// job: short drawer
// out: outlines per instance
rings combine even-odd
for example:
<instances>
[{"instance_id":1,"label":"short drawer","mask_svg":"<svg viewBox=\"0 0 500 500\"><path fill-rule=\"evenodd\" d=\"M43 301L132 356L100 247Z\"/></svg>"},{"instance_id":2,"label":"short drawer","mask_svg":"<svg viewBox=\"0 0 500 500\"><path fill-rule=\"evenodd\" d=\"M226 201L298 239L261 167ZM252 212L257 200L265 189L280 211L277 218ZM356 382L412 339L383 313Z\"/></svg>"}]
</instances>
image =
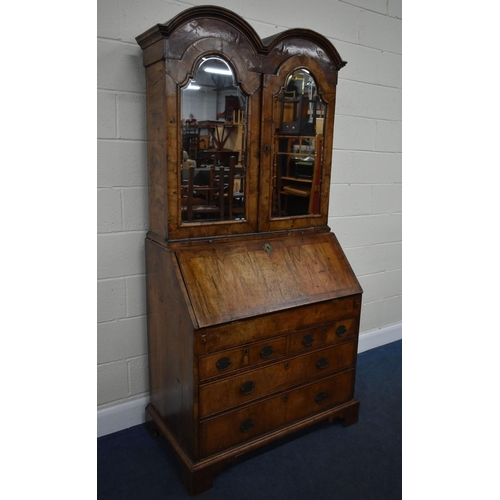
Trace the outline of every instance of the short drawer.
<instances>
[{"instance_id":1,"label":"short drawer","mask_svg":"<svg viewBox=\"0 0 500 500\"><path fill-rule=\"evenodd\" d=\"M355 364L356 356L356 342L347 342L326 349L287 359L259 369L253 370L218 381L201 385L199 389L199 411L202 418L234 407L298 384L310 379L343 369Z\"/></svg>"},{"instance_id":2,"label":"short drawer","mask_svg":"<svg viewBox=\"0 0 500 500\"><path fill-rule=\"evenodd\" d=\"M290 352L296 352L311 348L319 347L325 345L338 343L351 336L357 334L358 328L358 323L357 318L348 318L336 322L302 330L290 335Z\"/></svg>"},{"instance_id":3,"label":"short drawer","mask_svg":"<svg viewBox=\"0 0 500 500\"><path fill-rule=\"evenodd\" d=\"M300 387L247 407L205 421L200 424L200 451L203 458L230 447L280 428L297 420L310 416L351 400L354 393L354 370L349 370Z\"/></svg>"},{"instance_id":4,"label":"short drawer","mask_svg":"<svg viewBox=\"0 0 500 500\"><path fill-rule=\"evenodd\" d=\"M202 380L232 372L246 366L250 366L282 357L286 355L286 339L285 336L219 352L208 356L203 356L199 358L199 378Z\"/></svg>"}]
</instances>

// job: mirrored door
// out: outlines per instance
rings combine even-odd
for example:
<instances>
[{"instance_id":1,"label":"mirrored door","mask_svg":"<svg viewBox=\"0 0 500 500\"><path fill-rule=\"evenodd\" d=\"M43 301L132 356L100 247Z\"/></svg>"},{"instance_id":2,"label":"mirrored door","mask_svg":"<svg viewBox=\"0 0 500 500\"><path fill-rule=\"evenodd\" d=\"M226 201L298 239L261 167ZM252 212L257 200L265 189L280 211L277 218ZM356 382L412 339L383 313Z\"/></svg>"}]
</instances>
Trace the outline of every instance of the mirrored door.
<instances>
[{"instance_id":1,"label":"mirrored door","mask_svg":"<svg viewBox=\"0 0 500 500\"><path fill-rule=\"evenodd\" d=\"M261 158L261 169L259 227L261 231L283 230L323 226L327 225L333 134L333 121L335 97L335 87L326 77L323 67L314 61L303 56L295 56L287 59L280 65L276 74L264 75L263 116L263 146Z\"/></svg>"},{"instance_id":2,"label":"mirrored door","mask_svg":"<svg viewBox=\"0 0 500 500\"><path fill-rule=\"evenodd\" d=\"M224 221L242 221L247 219L247 170L246 159L248 99L236 81L234 71L228 62L220 55L209 55L202 58L197 65L193 76L181 90L181 140L182 150L180 170L181 216L181 224L200 223L210 223Z\"/></svg>"},{"instance_id":3,"label":"mirrored door","mask_svg":"<svg viewBox=\"0 0 500 500\"><path fill-rule=\"evenodd\" d=\"M299 69L288 76L284 86L274 98L275 118L275 140L272 163L272 203L271 218L319 215L321 204L321 176L324 129L324 119L326 111L326 105L318 94L318 86L310 72L304 69Z\"/></svg>"}]
</instances>

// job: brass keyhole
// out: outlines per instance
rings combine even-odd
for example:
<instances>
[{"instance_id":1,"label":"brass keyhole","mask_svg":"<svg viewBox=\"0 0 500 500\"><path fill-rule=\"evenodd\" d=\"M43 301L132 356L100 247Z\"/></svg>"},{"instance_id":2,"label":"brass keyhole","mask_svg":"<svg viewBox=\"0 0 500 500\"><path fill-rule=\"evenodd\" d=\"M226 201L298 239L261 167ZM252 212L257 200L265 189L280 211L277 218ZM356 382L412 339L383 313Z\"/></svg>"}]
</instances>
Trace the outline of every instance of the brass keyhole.
<instances>
[{"instance_id":1,"label":"brass keyhole","mask_svg":"<svg viewBox=\"0 0 500 500\"><path fill-rule=\"evenodd\" d=\"M265 243L263 246L264 250L269 254L271 254L273 250L272 246L268 243Z\"/></svg>"}]
</instances>

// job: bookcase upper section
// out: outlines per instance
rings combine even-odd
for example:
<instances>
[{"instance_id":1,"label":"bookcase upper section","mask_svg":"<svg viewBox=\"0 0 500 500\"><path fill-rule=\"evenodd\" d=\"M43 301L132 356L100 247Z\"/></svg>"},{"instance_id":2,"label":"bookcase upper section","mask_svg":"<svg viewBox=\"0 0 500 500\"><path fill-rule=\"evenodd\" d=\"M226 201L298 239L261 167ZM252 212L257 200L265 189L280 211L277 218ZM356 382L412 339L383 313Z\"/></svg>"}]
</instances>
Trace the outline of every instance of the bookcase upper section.
<instances>
[{"instance_id":1,"label":"bookcase upper section","mask_svg":"<svg viewBox=\"0 0 500 500\"><path fill-rule=\"evenodd\" d=\"M146 69L147 126L150 236L161 241L172 241L264 232L327 227L337 72L346 64L326 37L307 29L291 29L262 40L245 20L227 9L211 6L189 8L167 23L155 25L136 39L143 50L143 62Z\"/></svg>"}]
</instances>

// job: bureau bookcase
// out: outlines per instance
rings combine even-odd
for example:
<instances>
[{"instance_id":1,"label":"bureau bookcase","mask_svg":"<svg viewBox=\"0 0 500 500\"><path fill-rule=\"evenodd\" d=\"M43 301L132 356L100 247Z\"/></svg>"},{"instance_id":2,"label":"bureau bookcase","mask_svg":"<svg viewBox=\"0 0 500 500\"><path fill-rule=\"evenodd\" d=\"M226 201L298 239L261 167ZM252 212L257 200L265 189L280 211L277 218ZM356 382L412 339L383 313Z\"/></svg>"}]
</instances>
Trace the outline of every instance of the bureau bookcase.
<instances>
[{"instance_id":1,"label":"bureau bookcase","mask_svg":"<svg viewBox=\"0 0 500 500\"><path fill-rule=\"evenodd\" d=\"M337 77L345 63L328 39L308 29L292 29L262 40L247 22L227 9L205 5L186 10L167 23L157 25L136 38L143 51L146 85L149 230L146 239L146 265L150 401L147 407L148 427L168 440L181 464L182 480L191 496L210 488L215 475L246 452L321 421L340 419L345 426L357 422L360 404L354 397L355 378L362 290L337 239L327 225Z\"/></svg>"}]
</instances>

